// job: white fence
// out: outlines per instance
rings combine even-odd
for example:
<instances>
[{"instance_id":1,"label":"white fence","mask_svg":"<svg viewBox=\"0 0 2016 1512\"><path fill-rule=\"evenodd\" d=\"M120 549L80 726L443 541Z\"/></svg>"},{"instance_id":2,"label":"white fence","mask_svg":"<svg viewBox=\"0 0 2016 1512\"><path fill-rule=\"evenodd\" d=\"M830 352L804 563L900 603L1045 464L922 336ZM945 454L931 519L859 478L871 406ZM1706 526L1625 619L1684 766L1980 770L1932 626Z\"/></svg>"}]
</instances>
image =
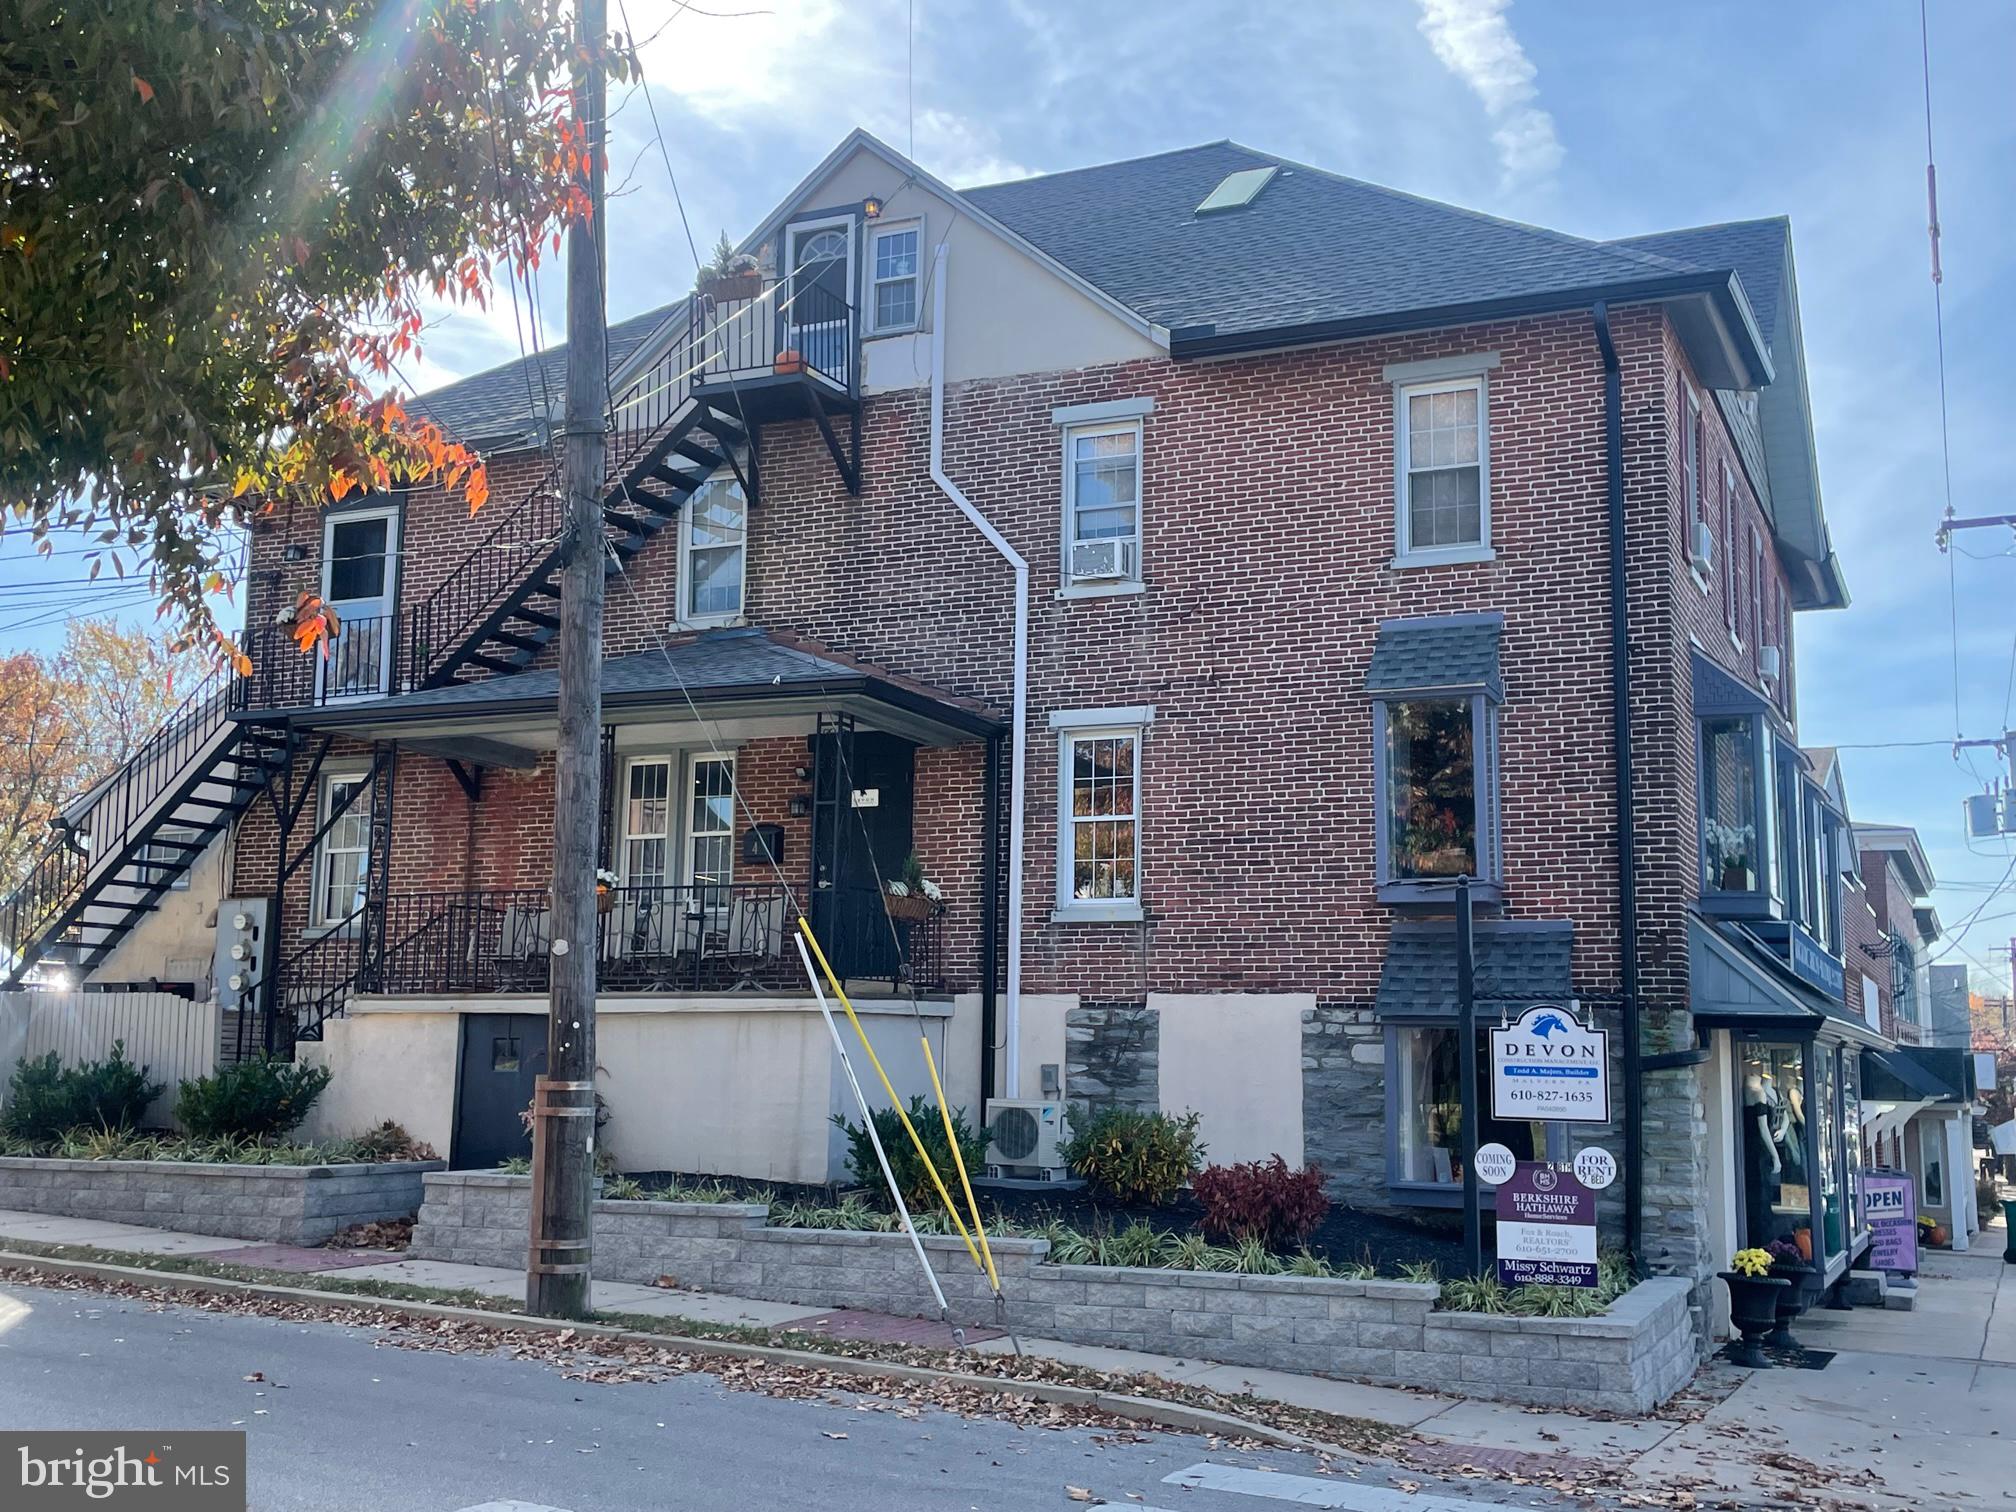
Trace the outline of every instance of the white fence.
<instances>
[{"instance_id":1,"label":"white fence","mask_svg":"<svg viewBox=\"0 0 2016 1512\"><path fill-rule=\"evenodd\" d=\"M197 1003L172 994L139 992L102 993L18 991L0 994L0 1101L18 1063L54 1052L65 1066L106 1058L115 1042L123 1042L125 1058L165 1086L163 1094L149 1107L146 1123L166 1124L180 1081L210 1074L216 1067L221 1027L217 1002Z\"/></svg>"}]
</instances>

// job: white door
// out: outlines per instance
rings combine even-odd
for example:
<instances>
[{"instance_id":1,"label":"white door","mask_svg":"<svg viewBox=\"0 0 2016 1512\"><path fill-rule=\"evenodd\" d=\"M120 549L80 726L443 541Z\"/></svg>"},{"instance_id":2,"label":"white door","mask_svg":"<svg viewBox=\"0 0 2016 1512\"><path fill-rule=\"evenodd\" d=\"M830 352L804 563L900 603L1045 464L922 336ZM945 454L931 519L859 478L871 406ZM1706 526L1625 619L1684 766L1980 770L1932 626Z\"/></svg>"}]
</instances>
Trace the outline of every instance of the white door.
<instances>
[{"instance_id":1,"label":"white door","mask_svg":"<svg viewBox=\"0 0 2016 1512\"><path fill-rule=\"evenodd\" d=\"M849 295L854 285L851 222L843 221L790 228L790 281L784 315L784 348L797 350L813 370L843 385L848 383L851 362L848 334L851 327Z\"/></svg>"},{"instance_id":2,"label":"white door","mask_svg":"<svg viewBox=\"0 0 2016 1512\"><path fill-rule=\"evenodd\" d=\"M379 695L391 691L398 546L398 513L388 508L331 515L325 525L322 598L338 617L338 633L318 663L318 692L322 699Z\"/></svg>"}]
</instances>

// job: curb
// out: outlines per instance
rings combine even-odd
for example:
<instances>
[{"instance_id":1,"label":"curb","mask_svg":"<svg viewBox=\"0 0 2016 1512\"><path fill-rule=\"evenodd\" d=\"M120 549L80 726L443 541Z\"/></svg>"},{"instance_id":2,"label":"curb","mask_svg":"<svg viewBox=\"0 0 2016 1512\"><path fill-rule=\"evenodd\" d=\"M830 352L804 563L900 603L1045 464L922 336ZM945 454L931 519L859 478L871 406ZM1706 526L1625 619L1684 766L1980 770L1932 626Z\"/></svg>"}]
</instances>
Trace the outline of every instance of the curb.
<instances>
[{"instance_id":1,"label":"curb","mask_svg":"<svg viewBox=\"0 0 2016 1512\"><path fill-rule=\"evenodd\" d=\"M102 1262L58 1259L0 1249L0 1267L124 1282L174 1291L227 1293L350 1310L388 1312L411 1317L468 1322L510 1333L572 1333L659 1348L672 1353L768 1361L887 1381L935 1381L996 1394L1099 1409L1121 1417L1177 1431L1258 1439L1275 1445L1355 1458L1355 1452L1320 1440L1225 1413L1155 1399L1064 1384L989 1376L780 1347L630 1330L606 1324L549 1319L527 1314L286 1286Z\"/></svg>"}]
</instances>

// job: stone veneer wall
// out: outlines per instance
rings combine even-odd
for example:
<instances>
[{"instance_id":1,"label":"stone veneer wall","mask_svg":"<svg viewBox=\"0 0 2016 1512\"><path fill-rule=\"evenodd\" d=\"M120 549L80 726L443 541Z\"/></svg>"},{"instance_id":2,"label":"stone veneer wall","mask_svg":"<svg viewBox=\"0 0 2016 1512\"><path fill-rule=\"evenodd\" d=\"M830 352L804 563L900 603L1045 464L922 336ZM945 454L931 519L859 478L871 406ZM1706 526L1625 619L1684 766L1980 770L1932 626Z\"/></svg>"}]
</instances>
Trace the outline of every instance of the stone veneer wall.
<instances>
[{"instance_id":1,"label":"stone veneer wall","mask_svg":"<svg viewBox=\"0 0 2016 1512\"><path fill-rule=\"evenodd\" d=\"M1154 1010L1142 1004L1083 1003L1066 1011L1066 1083L1072 1101L1096 1112L1107 1107L1151 1112L1160 1108L1159 1052L1161 1016Z\"/></svg>"},{"instance_id":2,"label":"stone veneer wall","mask_svg":"<svg viewBox=\"0 0 2016 1512\"><path fill-rule=\"evenodd\" d=\"M125 1223L267 1242L314 1246L352 1224L411 1216L422 1208L424 1174L442 1171L442 1161L298 1166L129 1160L101 1161L0 1157L0 1208Z\"/></svg>"},{"instance_id":3,"label":"stone veneer wall","mask_svg":"<svg viewBox=\"0 0 2016 1512\"><path fill-rule=\"evenodd\" d=\"M1533 1405L1642 1413L1668 1398L1691 1377L1696 1361L1684 1280L1661 1278L1641 1284L1598 1319L1539 1319L1433 1312L1436 1288L1422 1284L1049 1264L1047 1241L1004 1238L991 1242L1013 1326L1026 1335L1243 1365L1334 1375ZM679 1285L818 1308L841 1306L930 1317L937 1312L905 1235L766 1228L764 1205L605 1201L595 1203L595 1272L605 1280L655 1283L668 1276ZM426 1198L411 1249L412 1257L522 1269L527 1246L529 1178L486 1173L436 1173L425 1177ZM923 1241L957 1321L995 1323L992 1296L955 1238L927 1237Z\"/></svg>"}]
</instances>

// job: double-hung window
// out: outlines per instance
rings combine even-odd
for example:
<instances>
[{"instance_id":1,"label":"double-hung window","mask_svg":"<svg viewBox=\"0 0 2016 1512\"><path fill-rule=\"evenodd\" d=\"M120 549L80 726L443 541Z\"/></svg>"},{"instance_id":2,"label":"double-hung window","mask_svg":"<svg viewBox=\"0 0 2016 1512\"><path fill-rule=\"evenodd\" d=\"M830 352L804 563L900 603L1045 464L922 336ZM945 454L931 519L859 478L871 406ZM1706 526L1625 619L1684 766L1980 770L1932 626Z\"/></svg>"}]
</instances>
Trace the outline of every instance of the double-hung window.
<instances>
[{"instance_id":1,"label":"double-hung window","mask_svg":"<svg viewBox=\"0 0 2016 1512\"><path fill-rule=\"evenodd\" d=\"M1722 576L1722 592L1725 626L1732 635L1735 630L1736 601L1735 594L1735 521L1738 497L1731 472L1726 465L1722 470L1722 486L1720 534L1724 565Z\"/></svg>"},{"instance_id":2,"label":"double-hung window","mask_svg":"<svg viewBox=\"0 0 2016 1512\"><path fill-rule=\"evenodd\" d=\"M159 883L165 875L167 890L186 891L190 886L190 873L198 854L190 848L202 844L203 832L191 826L163 825L156 831L156 838L142 847L139 860L146 869L145 881L150 884Z\"/></svg>"},{"instance_id":3,"label":"double-hung window","mask_svg":"<svg viewBox=\"0 0 2016 1512\"><path fill-rule=\"evenodd\" d=\"M870 264L871 333L886 334L912 330L919 324L921 226L916 225L879 227L873 233Z\"/></svg>"},{"instance_id":4,"label":"double-hung window","mask_svg":"<svg viewBox=\"0 0 2016 1512\"><path fill-rule=\"evenodd\" d=\"M1373 714L1377 887L1387 902L1430 901L1445 897L1462 876L1493 889L1502 880L1498 831L1497 703L1502 695L1497 651L1503 619L1494 613L1392 620L1382 624L1366 680Z\"/></svg>"},{"instance_id":5,"label":"double-hung window","mask_svg":"<svg viewBox=\"0 0 2016 1512\"><path fill-rule=\"evenodd\" d=\"M1397 558L1401 564L1477 560L1488 553L1490 535L1488 410L1486 377L1482 374L1396 384L1398 449Z\"/></svg>"},{"instance_id":6,"label":"double-hung window","mask_svg":"<svg viewBox=\"0 0 2016 1512\"><path fill-rule=\"evenodd\" d=\"M364 908L371 840L370 798L364 773L323 775L319 809L321 825L328 826L318 845L314 864L310 922L319 927L341 926Z\"/></svg>"},{"instance_id":7,"label":"double-hung window","mask_svg":"<svg viewBox=\"0 0 2016 1512\"><path fill-rule=\"evenodd\" d=\"M697 888L725 888L733 881L734 763L733 755L694 755L689 762L689 809L686 838L687 875Z\"/></svg>"},{"instance_id":8,"label":"double-hung window","mask_svg":"<svg viewBox=\"0 0 2016 1512\"><path fill-rule=\"evenodd\" d=\"M746 492L732 470L717 471L694 494L682 514L679 583L679 622L686 625L722 624L740 617L744 606L748 512Z\"/></svg>"},{"instance_id":9,"label":"double-hung window","mask_svg":"<svg viewBox=\"0 0 2016 1512\"><path fill-rule=\"evenodd\" d=\"M1136 920L1141 919L1141 752L1144 734L1154 715L1152 707L1052 713L1051 724L1059 739L1059 808L1057 919Z\"/></svg>"},{"instance_id":10,"label":"double-hung window","mask_svg":"<svg viewBox=\"0 0 2016 1512\"><path fill-rule=\"evenodd\" d=\"M1691 386L1683 378L1681 414L1682 436L1682 504L1686 527L1682 537L1691 536L1694 522L1705 519L1703 500L1703 425L1700 401Z\"/></svg>"},{"instance_id":11,"label":"double-hung window","mask_svg":"<svg viewBox=\"0 0 2016 1512\"><path fill-rule=\"evenodd\" d=\"M628 888L660 889L670 882L671 807L670 802L671 763L667 757L633 758L626 767L622 821L621 879Z\"/></svg>"},{"instance_id":12,"label":"double-hung window","mask_svg":"<svg viewBox=\"0 0 2016 1512\"><path fill-rule=\"evenodd\" d=\"M1141 567L1142 422L1138 417L1116 421L1067 425L1064 431L1064 468L1065 576L1068 587L1110 587L1139 583Z\"/></svg>"}]
</instances>

